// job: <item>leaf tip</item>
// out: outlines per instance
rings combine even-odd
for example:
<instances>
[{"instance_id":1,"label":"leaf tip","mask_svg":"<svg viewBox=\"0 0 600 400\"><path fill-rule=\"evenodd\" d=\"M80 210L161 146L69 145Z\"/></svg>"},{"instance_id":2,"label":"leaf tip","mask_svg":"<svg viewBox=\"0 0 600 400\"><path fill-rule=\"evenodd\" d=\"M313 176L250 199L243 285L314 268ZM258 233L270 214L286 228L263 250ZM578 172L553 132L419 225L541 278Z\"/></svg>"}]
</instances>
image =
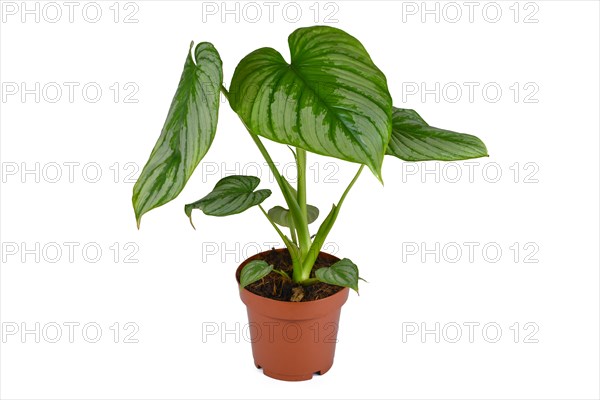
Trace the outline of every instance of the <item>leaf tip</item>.
<instances>
[{"instance_id":1,"label":"leaf tip","mask_svg":"<svg viewBox=\"0 0 600 400\"><path fill-rule=\"evenodd\" d=\"M139 213L137 209L136 210L134 206L135 217L136 219L136 225L138 230L140 229L141 221L143 214L144 213Z\"/></svg>"},{"instance_id":2,"label":"leaf tip","mask_svg":"<svg viewBox=\"0 0 600 400\"><path fill-rule=\"evenodd\" d=\"M381 166L380 164L378 168L375 168L369 165L369 169L371 170L373 174L382 185L383 187L384 183L382 175Z\"/></svg>"},{"instance_id":3,"label":"leaf tip","mask_svg":"<svg viewBox=\"0 0 600 400\"><path fill-rule=\"evenodd\" d=\"M190 222L190 223L194 230L196 230L195 226L193 223L192 216L192 212L193 208L192 204L188 204L184 206L184 211Z\"/></svg>"},{"instance_id":4,"label":"leaf tip","mask_svg":"<svg viewBox=\"0 0 600 400\"><path fill-rule=\"evenodd\" d=\"M189 216L188 215L189 221L193 229L196 230L195 226L192 219L191 212Z\"/></svg>"},{"instance_id":5,"label":"leaf tip","mask_svg":"<svg viewBox=\"0 0 600 400\"><path fill-rule=\"evenodd\" d=\"M135 191L135 185L136 187L139 181L135 183L134 189L134 193L132 199L132 204L136 221L136 225L138 230L140 229L141 220L143 213L138 206L137 201L137 194Z\"/></svg>"}]
</instances>

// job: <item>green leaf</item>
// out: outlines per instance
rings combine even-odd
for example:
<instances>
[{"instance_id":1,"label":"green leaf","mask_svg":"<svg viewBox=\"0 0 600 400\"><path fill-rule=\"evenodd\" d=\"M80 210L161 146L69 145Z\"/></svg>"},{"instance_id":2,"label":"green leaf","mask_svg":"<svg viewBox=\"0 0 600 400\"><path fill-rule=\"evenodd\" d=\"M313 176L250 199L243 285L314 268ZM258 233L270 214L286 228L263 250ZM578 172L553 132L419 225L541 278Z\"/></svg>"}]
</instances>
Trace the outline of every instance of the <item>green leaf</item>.
<instances>
[{"instance_id":1,"label":"green leaf","mask_svg":"<svg viewBox=\"0 0 600 400\"><path fill-rule=\"evenodd\" d=\"M358 292L358 282L359 276L358 267L350 260L346 258L340 260L329 267L320 268L315 270L315 275L318 280L322 282L334 285L352 288L353 289Z\"/></svg>"},{"instance_id":2,"label":"green leaf","mask_svg":"<svg viewBox=\"0 0 600 400\"><path fill-rule=\"evenodd\" d=\"M185 212L193 226L191 215L193 209L201 209L206 215L217 216L225 216L237 214L261 203L271 195L271 190L265 189L254 191L260 182L259 178L253 176L233 175L221 179L210 193L196 202L185 205Z\"/></svg>"},{"instance_id":3,"label":"green leaf","mask_svg":"<svg viewBox=\"0 0 600 400\"><path fill-rule=\"evenodd\" d=\"M218 53L212 44L204 42L197 45L194 50L195 62L192 58L192 42L177 89L171 104L163 129L134 187L132 200L138 227L144 214L153 209L165 204L178 196L196 167L208 151L214 138L217 125L220 96L220 89L222 82L222 63Z\"/></svg>"},{"instance_id":4,"label":"green leaf","mask_svg":"<svg viewBox=\"0 0 600 400\"><path fill-rule=\"evenodd\" d=\"M451 161L463 160L488 156L485 144L478 138L474 136L450 131L430 126L424 121L416 111L408 109L393 108L393 122L392 135L386 153L406 161L426 161L430 160Z\"/></svg>"},{"instance_id":5,"label":"green leaf","mask_svg":"<svg viewBox=\"0 0 600 400\"><path fill-rule=\"evenodd\" d=\"M268 211L268 216L276 223L281 226L287 227L291 227L292 223L292 216L288 209L286 209L280 206L275 206ZM318 218L319 214L318 208L311 205L307 205L307 214L308 224L312 223Z\"/></svg>"},{"instance_id":6,"label":"green leaf","mask_svg":"<svg viewBox=\"0 0 600 400\"><path fill-rule=\"evenodd\" d=\"M240 276L240 287L243 288L248 285L261 279L270 273L273 269L273 265L269 265L266 261L262 260L254 260L246 264L241 271Z\"/></svg>"},{"instance_id":7,"label":"green leaf","mask_svg":"<svg viewBox=\"0 0 600 400\"><path fill-rule=\"evenodd\" d=\"M252 132L278 142L302 148L315 153L367 165L380 180L381 167L391 132L391 120L392 104L385 76L376 66L363 46L358 40L341 30L331 27L317 26L295 30L288 39L292 63L287 63L279 52L271 48L261 48L247 55L237 66L232 79L230 95L231 105Z\"/></svg>"}]
</instances>

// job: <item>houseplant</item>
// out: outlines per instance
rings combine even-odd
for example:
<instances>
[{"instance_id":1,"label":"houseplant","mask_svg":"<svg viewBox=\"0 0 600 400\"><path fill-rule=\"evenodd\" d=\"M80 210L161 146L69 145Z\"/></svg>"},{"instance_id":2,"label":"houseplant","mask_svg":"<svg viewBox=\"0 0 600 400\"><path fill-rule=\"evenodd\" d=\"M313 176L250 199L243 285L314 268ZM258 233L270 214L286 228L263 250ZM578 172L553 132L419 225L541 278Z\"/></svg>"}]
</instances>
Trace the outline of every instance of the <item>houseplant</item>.
<instances>
[{"instance_id":1,"label":"houseplant","mask_svg":"<svg viewBox=\"0 0 600 400\"><path fill-rule=\"evenodd\" d=\"M257 323L258 330L252 334L255 363L264 369L265 374L284 380L309 380L313 372L325 373L332 364L340 310L351 288L358 291L358 267L351 261L321 253L321 249L339 214L343 202L366 165L381 182L381 166L386 154L406 161L461 160L487 156L486 146L476 137L429 126L415 111L393 107L385 76L376 66L360 42L342 30L323 26L296 29L288 38L291 55L290 64L273 48L261 48L245 56L236 67L229 90L223 86L222 62L216 49L209 43L192 44L162 132L133 190L133 202L138 228L145 213L174 199L181 192L190 176L209 149L215 135L221 94L225 96L267 163L285 200L285 207L276 206L267 211L260 204L272 194L268 189L256 190L260 182L258 177L236 175L222 178L209 194L197 201L186 205L184 211L192 222L192 210L199 209L207 215L222 216L237 214L257 205L285 244L285 248L255 255L240 265L236 274L240 287L240 296L248 308L250 323ZM324 155L359 164L358 171L321 223L313 237L308 226L318 218L318 209L307 203L306 182L307 152ZM289 146L296 163L298 178L295 188L281 175L262 141L261 137ZM315 335L310 337L305 329L316 322ZM290 325L301 332L292 339L289 334ZM259 331L269 325L269 336Z\"/></svg>"}]
</instances>

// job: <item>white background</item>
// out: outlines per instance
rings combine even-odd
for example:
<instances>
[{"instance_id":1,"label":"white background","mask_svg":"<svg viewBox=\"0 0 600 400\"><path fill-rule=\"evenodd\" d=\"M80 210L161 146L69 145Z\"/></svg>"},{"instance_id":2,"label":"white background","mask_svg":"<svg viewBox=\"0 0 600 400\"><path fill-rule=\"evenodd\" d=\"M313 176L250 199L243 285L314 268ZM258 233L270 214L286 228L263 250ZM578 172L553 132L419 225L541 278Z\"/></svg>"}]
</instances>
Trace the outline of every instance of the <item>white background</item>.
<instances>
[{"instance_id":1,"label":"white background","mask_svg":"<svg viewBox=\"0 0 600 400\"><path fill-rule=\"evenodd\" d=\"M1 398L119 399L214 398L599 398L598 132L599 3L554 1L478 3L469 22L469 8L463 3L426 3L436 14L423 14L422 2L302 2L284 9L279 2L270 21L267 4L257 2L263 18L252 24L256 11L238 3L239 14L223 15L222 3L138 1L130 5L98 2L103 14L95 24L84 19L80 2L70 23L67 6L58 2L63 18L52 24L56 11L39 3L39 23L33 13L21 21L23 5L4 1L1 31L1 150L2 172L1 211L1 313L2 327L0 391ZM478 135L487 145L491 157L444 167L441 163L408 164L389 157L383 165L384 187L365 172L347 199L327 249L356 262L367 281L343 308L336 358L332 371L304 383L287 383L266 378L252 363L250 344L244 338L245 308L239 299L233 273L239 262L279 239L257 209L221 220L195 213L196 232L188 225L182 206L205 195L222 176L234 173L254 173L251 162L264 163L241 124L224 100L215 143L181 195L173 202L146 215L138 232L130 200L133 185L126 175L145 162L163 124L191 40L213 42L223 58L226 87L240 58L260 46L275 47L288 59L287 36L297 27L321 24L333 12L330 23L358 37L387 76L396 107L415 108L432 125ZM309 202L327 211L354 173L355 164L310 155ZM103 94L95 104L82 96L82 87L89 82L100 86ZM267 143L277 161L290 163L290 153L285 147ZM438 322L440 335L405 335L411 327L434 330ZM97 323L103 334L95 344L93 327L84 336L82 326ZM207 335L208 326L228 329L239 334ZM33 93L21 98L21 83L33 91L39 82L39 103ZM261 186L277 190L263 166ZM71 103L65 81L78 83ZM34 330L40 324L39 344L33 332L21 337L22 328ZM282 200L277 191L266 203L270 208ZM478 242L471 260L465 242ZM62 337L54 344L55 323L62 327ZM53 104L55 85L62 87L62 97ZM66 324L77 323L71 344ZM466 323L478 323L471 341ZM421 86L439 91L422 98ZM136 325L139 329L132 338L138 343L124 343ZM472 102L465 82L475 83ZM462 337L455 344L456 326L462 327ZM123 18L132 12L135 23L124 23ZM66 242L75 242L72 260ZM462 88L462 98L456 100L455 86ZM496 325L503 331L494 344ZM115 343L115 322L120 333Z\"/></svg>"}]
</instances>

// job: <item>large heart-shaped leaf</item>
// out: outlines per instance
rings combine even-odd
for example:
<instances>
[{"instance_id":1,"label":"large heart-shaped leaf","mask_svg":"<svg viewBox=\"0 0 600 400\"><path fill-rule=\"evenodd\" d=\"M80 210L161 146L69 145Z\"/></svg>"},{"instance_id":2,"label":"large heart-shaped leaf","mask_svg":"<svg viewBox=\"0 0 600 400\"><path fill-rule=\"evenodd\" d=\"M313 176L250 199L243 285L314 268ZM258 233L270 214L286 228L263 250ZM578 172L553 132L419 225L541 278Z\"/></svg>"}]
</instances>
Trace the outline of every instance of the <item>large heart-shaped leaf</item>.
<instances>
[{"instance_id":1,"label":"large heart-shaped leaf","mask_svg":"<svg viewBox=\"0 0 600 400\"><path fill-rule=\"evenodd\" d=\"M320 268L315 270L315 275L318 280L322 282L334 285L352 288L353 289L358 292L358 284L359 274L358 267L350 260L346 258L338 261L329 267Z\"/></svg>"},{"instance_id":2,"label":"large heart-shaped leaf","mask_svg":"<svg viewBox=\"0 0 600 400\"><path fill-rule=\"evenodd\" d=\"M206 215L215 216L226 216L241 213L249 208L262 203L265 199L271 195L271 190L265 189L254 191L260 182L259 178L253 176L234 175L223 178L219 181L208 195L193 203L185 205L185 212L193 226L191 215L193 209L201 209Z\"/></svg>"},{"instance_id":3,"label":"large heart-shaped leaf","mask_svg":"<svg viewBox=\"0 0 600 400\"><path fill-rule=\"evenodd\" d=\"M182 190L196 167L209 149L215 135L217 124L220 96L220 88L222 84L222 63L218 53L212 44L204 42L197 45L194 50L195 62L192 58L192 44L184 65L183 72L160 136L133 189L133 202L138 228L142 217L145 213L174 199Z\"/></svg>"},{"instance_id":4,"label":"large heart-shaped leaf","mask_svg":"<svg viewBox=\"0 0 600 400\"><path fill-rule=\"evenodd\" d=\"M292 216L288 210L280 206L275 206L268 211L268 215L271 220L281 226L287 227L291 227L292 223ZM311 205L307 205L307 223L310 224L314 222L318 218L319 214L318 208Z\"/></svg>"},{"instance_id":5,"label":"large heart-shaped leaf","mask_svg":"<svg viewBox=\"0 0 600 400\"><path fill-rule=\"evenodd\" d=\"M273 265L268 264L265 260L252 260L242 268L240 275L240 287L243 288L248 285L261 279L270 273L273 269Z\"/></svg>"},{"instance_id":6,"label":"large heart-shaped leaf","mask_svg":"<svg viewBox=\"0 0 600 400\"><path fill-rule=\"evenodd\" d=\"M287 63L279 52L271 48L261 48L247 55L237 66L232 80L230 100L232 106L252 132L278 142L298 147L320 154L367 165L380 180L381 166L390 137L392 104L385 76L375 65L366 50L358 40L341 30L331 27L317 26L298 29L290 35L288 41L291 54L291 63Z\"/></svg>"},{"instance_id":7,"label":"large heart-shaped leaf","mask_svg":"<svg viewBox=\"0 0 600 400\"><path fill-rule=\"evenodd\" d=\"M386 153L406 161L426 161L431 160L452 161L469 159L488 156L485 144L478 138L474 136L450 131L429 126L416 111L408 109L400 109L394 107L392 135Z\"/></svg>"}]
</instances>

